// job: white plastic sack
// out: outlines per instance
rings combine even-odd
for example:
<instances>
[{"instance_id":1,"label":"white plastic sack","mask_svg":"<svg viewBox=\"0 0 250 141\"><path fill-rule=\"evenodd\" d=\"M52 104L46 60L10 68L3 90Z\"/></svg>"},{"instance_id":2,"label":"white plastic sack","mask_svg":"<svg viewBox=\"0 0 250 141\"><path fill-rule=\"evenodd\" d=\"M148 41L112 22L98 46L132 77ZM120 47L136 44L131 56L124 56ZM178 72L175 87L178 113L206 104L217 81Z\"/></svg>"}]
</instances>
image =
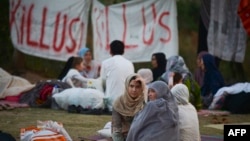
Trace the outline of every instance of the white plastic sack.
<instances>
[{"instance_id":1,"label":"white plastic sack","mask_svg":"<svg viewBox=\"0 0 250 141\"><path fill-rule=\"evenodd\" d=\"M104 96L104 93L98 90L89 88L68 88L70 89L65 89L65 90L59 93L57 93L52 96L55 100L59 107L65 110L67 110L69 105L81 106L82 108L93 109L104 109L104 104L103 100Z\"/></svg>"},{"instance_id":2,"label":"white plastic sack","mask_svg":"<svg viewBox=\"0 0 250 141\"><path fill-rule=\"evenodd\" d=\"M99 77L98 79L88 79L87 84L87 88L89 88L96 89L102 92L104 92L102 81Z\"/></svg>"},{"instance_id":3,"label":"white plastic sack","mask_svg":"<svg viewBox=\"0 0 250 141\"><path fill-rule=\"evenodd\" d=\"M101 135L101 136L108 137L112 137L111 128L111 124L112 124L110 121L106 123L103 129L97 131L97 133Z\"/></svg>"}]
</instances>

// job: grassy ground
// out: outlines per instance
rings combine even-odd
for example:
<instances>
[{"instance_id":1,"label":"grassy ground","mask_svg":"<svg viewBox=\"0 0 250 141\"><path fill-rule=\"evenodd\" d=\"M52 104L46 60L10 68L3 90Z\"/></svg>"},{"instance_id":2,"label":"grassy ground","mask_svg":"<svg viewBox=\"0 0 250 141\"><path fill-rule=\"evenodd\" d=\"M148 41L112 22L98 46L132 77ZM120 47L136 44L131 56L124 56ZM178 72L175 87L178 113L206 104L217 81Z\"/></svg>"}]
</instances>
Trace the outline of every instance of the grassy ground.
<instances>
[{"instance_id":1,"label":"grassy ground","mask_svg":"<svg viewBox=\"0 0 250 141\"><path fill-rule=\"evenodd\" d=\"M96 130L102 129L105 124L106 123L111 120L111 116L107 115L88 115L68 113L67 111L59 110L46 109L36 108L20 108L9 111L0 111L0 130L10 133L18 140L19 138L20 128L27 127L31 125L36 125L36 120L49 120L61 122L63 123L64 127L74 141L79 140L78 136L79 137L85 136L86 137L97 134ZM200 133L203 135L210 135L223 136L223 130L221 130L209 127L206 127L206 125L211 124L213 120L213 116L209 115L210 116L199 115L200 129ZM235 123L250 122L250 114L245 115L229 115L225 117L229 123ZM223 117L219 115L218 119L222 119Z\"/></svg>"},{"instance_id":2,"label":"grassy ground","mask_svg":"<svg viewBox=\"0 0 250 141\"><path fill-rule=\"evenodd\" d=\"M57 121L63 123L65 129L69 134L74 141L78 141L78 137L84 136L88 136L96 134L96 131L102 129L106 122L107 122L111 120L111 116L101 115L102 116L97 116L78 114L68 113L67 111L59 110L46 109L36 108L18 108L20 109L15 109L11 111L0 111L0 130L10 133L17 139L19 139L20 129L20 128L25 127L31 126L32 125L36 125L37 120L42 120L40 121L48 120Z\"/></svg>"}]
</instances>

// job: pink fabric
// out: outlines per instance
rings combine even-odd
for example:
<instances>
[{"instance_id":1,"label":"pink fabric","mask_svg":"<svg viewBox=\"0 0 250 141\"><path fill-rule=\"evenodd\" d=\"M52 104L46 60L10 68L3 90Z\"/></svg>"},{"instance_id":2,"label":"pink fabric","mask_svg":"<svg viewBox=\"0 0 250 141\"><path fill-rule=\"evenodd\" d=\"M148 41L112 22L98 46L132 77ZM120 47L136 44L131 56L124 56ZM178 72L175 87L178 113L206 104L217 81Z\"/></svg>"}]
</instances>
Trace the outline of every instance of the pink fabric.
<instances>
[{"instance_id":1,"label":"pink fabric","mask_svg":"<svg viewBox=\"0 0 250 141\"><path fill-rule=\"evenodd\" d=\"M198 115L204 116L215 115L230 115L230 112L228 111L212 110L208 110L204 109L203 110L199 110L198 113Z\"/></svg>"},{"instance_id":2,"label":"pink fabric","mask_svg":"<svg viewBox=\"0 0 250 141\"><path fill-rule=\"evenodd\" d=\"M20 97L21 96L6 96L5 99L7 101L14 102L18 102Z\"/></svg>"},{"instance_id":3,"label":"pink fabric","mask_svg":"<svg viewBox=\"0 0 250 141\"><path fill-rule=\"evenodd\" d=\"M40 99L44 101L46 101L48 97L48 96L52 95L53 86L51 85L45 85L42 89L40 93Z\"/></svg>"},{"instance_id":4,"label":"pink fabric","mask_svg":"<svg viewBox=\"0 0 250 141\"><path fill-rule=\"evenodd\" d=\"M21 103L10 101L4 100L0 100L0 104L7 104L11 106L12 107L18 108L22 108L29 107L29 105L27 104Z\"/></svg>"}]
</instances>

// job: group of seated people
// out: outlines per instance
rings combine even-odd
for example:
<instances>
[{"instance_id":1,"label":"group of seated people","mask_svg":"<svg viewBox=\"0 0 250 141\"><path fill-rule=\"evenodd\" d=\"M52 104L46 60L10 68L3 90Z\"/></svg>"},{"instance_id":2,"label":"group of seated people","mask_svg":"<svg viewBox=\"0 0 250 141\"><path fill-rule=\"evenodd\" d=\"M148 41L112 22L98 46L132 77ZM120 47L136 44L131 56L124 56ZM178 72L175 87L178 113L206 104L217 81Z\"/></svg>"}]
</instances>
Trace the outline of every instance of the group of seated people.
<instances>
[{"instance_id":1,"label":"group of seated people","mask_svg":"<svg viewBox=\"0 0 250 141\"><path fill-rule=\"evenodd\" d=\"M200 138L197 111L214 107L216 107L217 102L221 97L214 99L218 92L220 96L226 93L224 91L220 92L221 88L225 88L225 83L223 77L218 68L215 61L214 56L206 52L199 53L197 57L197 68L194 73L190 72L182 56L177 55L166 58L165 54L161 52L153 53L151 57L152 68L141 68L135 73L133 63L123 57L124 51L124 45L121 41L115 40L110 45L110 52L111 58L99 63L92 59L91 51L86 47L80 49L77 56L73 56L68 59L61 73L55 81L49 81L41 82L31 86L29 92L27 89L20 97L20 102L27 103L31 106L37 107L37 106L58 108L80 113L100 114L106 109L112 116L112 137L114 141L123 141L126 139L130 141L137 140L160 140L168 138L170 140L176 140L184 138L191 140L199 140Z\"/></svg>"},{"instance_id":2,"label":"group of seated people","mask_svg":"<svg viewBox=\"0 0 250 141\"><path fill-rule=\"evenodd\" d=\"M160 52L152 55L152 64L153 68L141 68L135 73L128 75L124 83L125 87L124 92L115 99L113 99L111 112L112 112L112 137L114 141L135 140L163 140L167 138L171 140L187 139L192 140L200 140L199 125L197 111L203 108L208 108L212 102L213 96L217 91L219 89L224 86L224 82L223 78L215 64L214 57L208 53L205 54L201 57L197 57L197 64L199 64L199 70L195 73L195 77L189 70L184 60L180 55L172 56L166 59L165 54ZM73 87L88 88L88 83L90 79L96 79L102 81L102 78L88 78L81 73L84 69L83 61L81 57L74 57L71 67L62 79L63 82L67 82ZM101 70L100 65L98 70ZM197 79L203 79L200 81Z\"/></svg>"},{"instance_id":3,"label":"group of seated people","mask_svg":"<svg viewBox=\"0 0 250 141\"><path fill-rule=\"evenodd\" d=\"M159 71L159 69L163 68L159 66L152 69L153 72L158 72L156 73L163 72L154 76L158 76L159 77L153 79L161 80L165 82L169 85L170 89L174 85L178 83L182 83L186 85L188 88L190 94L189 101L194 105L197 110L203 109L207 109L211 103L213 99L213 95L215 94L218 89L224 86L224 82L222 74L219 71L215 63L214 57L211 54L203 52L198 55L197 60L197 69L194 74L189 70L182 56L178 55L172 56L167 59L166 67L165 67L164 71ZM157 53L152 55L152 60L154 60L154 58L159 58ZM160 60L156 61L159 65L161 60ZM203 56L199 55L203 53Z\"/></svg>"},{"instance_id":4,"label":"group of seated people","mask_svg":"<svg viewBox=\"0 0 250 141\"><path fill-rule=\"evenodd\" d=\"M93 93L103 93L98 97L103 97L104 101L104 107L108 105L108 109L111 113L113 103L116 98L122 94L125 87L124 82L127 76L135 72L134 66L129 60L122 56L124 53L124 44L120 41L115 40L110 45L110 51L111 57L108 59L100 63L93 60L90 49L86 47L81 48L75 56L69 57L63 69L56 80L61 80L59 81L45 82L41 84L37 83L34 89L37 91L41 89L45 91L39 92L39 96L30 96L24 95L20 96L20 101L23 103L29 103L30 106L34 106L38 103L45 101L44 95L46 95L48 91L52 93L58 93L69 88L72 90L76 88L83 88L85 89L94 88L100 92L90 92ZM183 58L179 55L172 56L167 59L163 52L157 52L152 54L151 59L152 68L144 68L138 69L137 73L143 77L147 84L147 85L157 80L160 80L166 83L170 88L177 83L183 83L188 87L190 95L189 100L195 107L198 110L209 107L213 100L213 96L217 91L220 88L224 86L224 82L223 78L214 62L213 56L206 52L198 55L197 60L198 69L194 76L189 70ZM146 102L148 96L145 93ZM37 97L43 97L37 101ZM27 94L32 92L26 91ZM114 49L112 51L112 45Z\"/></svg>"},{"instance_id":5,"label":"group of seated people","mask_svg":"<svg viewBox=\"0 0 250 141\"><path fill-rule=\"evenodd\" d=\"M202 52L198 55L197 60L197 64L198 68L194 74L190 72L184 60L180 55L172 56L167 59L164 53L160 52L152 54L152 68L142 68L137 71L138 74L143 75L142 77L146 79L147 83L149 83L157 80L161 80L167 83L170 88L177 83L183 83L188 87L190 94L189 101L194 105L197 110L204 108L208 108L211 103L213 99L213 95L217 92L217 90L225 85L223 78L218 69L215 63L213 56L206 52ZM76 87L87 88L88 83L90 80L94 81L95 79L102 81L100 75L101 65L93 60L89 49L85 47L78 52L78 56L73 57L73 56L69 58L62 72L59 76L58 79L68 83L72 87ZM103 86L102 82L99 83Z\"/></svg>"},{"instance_id":6,"label":"group of seated people","mask_svg":"<svg viewBox=\"0 0 250 141\"><path fill-rule=\"evenodd\" d=\"M164 53L156 53L152 55L152 69L145 68L137 70L137 74L127 77L125 84L127 88L122 96L119 97L114 103L112 118L112 137L114 141L117 141L156 140L162 141L167 139L170 140L192 140L197 141L201 139L199 129L199 124L197 112L202 109L212 109L216 96L217 95L221 95L240 92L250 92L250 84L238 84L226 87L223 77L218 68L215 61L215 57L207 52L200 52L197 58L197 64L198 68L195 70L194 75L188 69L183 58L178 55L169 57L168 59L164 59ZM145 95L145 89L146 91L146 98ZM242 103L239 100L238 103ZM249 111L249 109L244 108Z\"/></svg>"},{"instance_id":7,"label":"group of seated people","mask_svg":"<svg viewBox=\"0 0 250 141\"><path fill-rule=\"evenodd\" d=\"M114 104L112 115L112 139L115 141L135 141L139 140L148 141L153 140L162 141L167 139L171 141L182 140L191 140L198 141L200 140L199 125L197 112L195 108L189 101L189 91L185 84L177 84L170 89L168 85L164 82L160 80L157 80L148 85L148 100L145 104L144 93L145 87L147 87L142 77L138 74L133 74L128 77L127 78L125 83L126 87L124 94L117 98Z\"/></svg>"}]
</instances>

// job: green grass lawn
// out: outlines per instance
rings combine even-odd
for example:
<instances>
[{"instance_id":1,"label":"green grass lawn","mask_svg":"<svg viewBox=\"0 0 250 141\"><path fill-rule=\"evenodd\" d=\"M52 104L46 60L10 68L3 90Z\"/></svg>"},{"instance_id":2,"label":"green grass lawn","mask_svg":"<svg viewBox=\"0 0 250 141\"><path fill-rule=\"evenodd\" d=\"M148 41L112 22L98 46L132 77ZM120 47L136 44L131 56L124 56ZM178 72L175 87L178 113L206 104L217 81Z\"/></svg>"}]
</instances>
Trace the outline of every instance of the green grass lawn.
<instances>
[{"instance_id":1,"label":"green grass lawn","mask_svg":"<svg viewBox=\"0 0 250 141\"><path fill-rule=\"evenodd\" d=\"M0 130L7 132L11 134L18 140L20 132L20 128L27 127L32 125L36 125L37 120L49 120L61 122L66 130L74 141L79 140L78 136L79 137L83 136L86 137L96 134L98 130L103 128L106 123L111 120L111 115L90 115L78 114L68 113L68 111L37 108L18 108L13 110L7 111L0 111ZM223 136L223 130L218 129L209 127L206 127L206 125L212 124L213 116L211 115L205 116L200 114L199 118L200 126L200 131L201 135L208 135ZM229 123L243 123L250 122L250 114L241 115L237 114L232 115L224 116L218 116L219 121L224 117L225 117Z\"/></svg>"}]
</instances>

